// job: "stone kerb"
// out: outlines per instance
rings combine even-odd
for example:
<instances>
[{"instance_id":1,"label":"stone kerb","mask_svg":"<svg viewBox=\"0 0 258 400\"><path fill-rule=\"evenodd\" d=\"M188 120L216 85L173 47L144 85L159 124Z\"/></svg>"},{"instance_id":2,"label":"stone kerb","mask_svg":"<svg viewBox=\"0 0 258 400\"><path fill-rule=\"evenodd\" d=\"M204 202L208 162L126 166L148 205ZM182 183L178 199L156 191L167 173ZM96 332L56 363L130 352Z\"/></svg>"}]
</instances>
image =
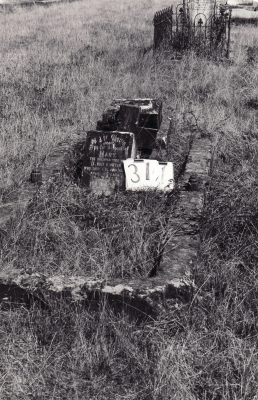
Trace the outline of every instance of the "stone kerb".
<instances>
[{"instance_id":1,"label":"stone kerb","mask_svg":"<svg viewBox=\"0 0 258 400\"><path fill-rule=\"evenodd\" d=\"M161 271L169 271L169 275L173 275L177 277L184 275L191 275L191 271L195 268L200 242L199 227L199 223L203 207L205 185L209 180L209 174L211 158L211 143L210 139L204 138L199 138L194 141L189 154L184 175L179 181L180 192L176 208L171 216L168 226L168 230L170 229L174 232L168 239L167 243L164 247L162 259L159 267Z\"/></svg>"},{"instance_id":2,"label":"stone kerb","mask_svg":"<svg viewBox=\"0 0 258 400\"><path fill-rule=\"evenodd\" d=\"M44 0L40 0L32 1L34 0L29 1L15 2L10 2L9 4L8 0L6 1L0 2L0 9L4 10L6 12L10 12L17 8L26 8L36 6L43 6L48 7L51 5L55 4L59 4L64 0L52 0L54 1L49 0L45 1Z\"/></svg>"}]
</instances>

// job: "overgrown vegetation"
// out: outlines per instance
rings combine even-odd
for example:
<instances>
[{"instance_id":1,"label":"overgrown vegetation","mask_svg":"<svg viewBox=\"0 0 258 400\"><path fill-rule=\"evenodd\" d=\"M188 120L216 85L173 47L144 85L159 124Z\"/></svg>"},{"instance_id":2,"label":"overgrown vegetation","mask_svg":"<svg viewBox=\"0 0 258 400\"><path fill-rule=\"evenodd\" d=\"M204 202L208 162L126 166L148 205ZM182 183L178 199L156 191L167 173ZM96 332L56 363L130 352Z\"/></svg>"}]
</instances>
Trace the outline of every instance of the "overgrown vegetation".
<instances>
[{"instance_id":1,"label":"overgrown vegetation","mask_svg":"<svg viewBox=\"0 0 258 400\"><path fill-rule=\"evenodd\" d=\"M33 272L43 272L47 274L76 274L89 276L96 279L126 278L131 277L148 276L154 267L166 239L166 225L176 199L176 194L169 199L160 191L140 193L118 193L113 196L100 198L88 193L87 189L74 184L67 178L63 178L52 187L52 191L41 190L33 200L18 224L14 224L2 243L2 263L8 263L11 267Z\"/></svg>"},{"instance_id":2,"label":"overgrown vegetation","mask_svg":"<svg viewBox=\"0 0 258 400\"><path fill-rule=\"evenodd\" d=\"M104 300L100 306L92 304L87 310L83 305L67 303L64 299L50 301L50 310L42 310L35 304L32 309L0 310L0 398L5 399L131 399L152 400L171 399L247 400L258 398L258 358L257 337L258 333L257 268L257 169L258 142L257 106L258 93L257 56L258 36L256 28L239 26L232 29L232 57L230 61L216 63L188 54L179 63L162 56L153 59L151 47L153 36L152 19L155 11L171 4L98 2L85 1L57 5L47 9L16 10L13 14L1 14L1 125L0 142L2 199L20 184L36 162L51 151L53 145L74 131L92 129L112 98L145 96L160 97L164 103L162 135L167 132L170 116L176 121L177 133L189 124L193 133L211 137L214 144L214 158L210 184L207 189L201 229L202 242L198 267L192 272L196 283L194 297L188 305L172 300L167 303L167 309L154 321L136 322L125 315L115 314ZM85 268L96 276L106 277L107 270L115 276L118 270L136 272L139 265L149 273L148 260L168 216L169 209L158 193L120 195L94 203L89 195L67 179L56 184L52 192L40 193L28 210L12 227L1 251L1 269L15 266L50 273L58 272L83 274ZM179 164L186 145L185 137L178 135L167 155Z\"/></svg>"}]
</instances>

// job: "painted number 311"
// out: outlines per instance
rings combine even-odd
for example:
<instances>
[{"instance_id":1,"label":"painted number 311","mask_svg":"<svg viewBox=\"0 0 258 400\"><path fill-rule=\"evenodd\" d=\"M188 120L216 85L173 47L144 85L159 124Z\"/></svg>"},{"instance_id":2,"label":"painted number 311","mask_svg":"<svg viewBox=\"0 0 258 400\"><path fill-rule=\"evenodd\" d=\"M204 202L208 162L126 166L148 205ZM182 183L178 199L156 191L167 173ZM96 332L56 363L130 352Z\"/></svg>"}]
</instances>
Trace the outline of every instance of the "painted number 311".
<instances>
[{"instance_id":1,"label":"painted number 311","mask_svg":"<svg viewBox=\"0 0 258 400\"><path fill-rule=\"evenodd\" d=\"M133 175L135 175L135 180L131 178L131 181L134 183L138 183L140 180L140 175L136 172L138 172L138 169L136 165L134 164L130 164L128 167L128 168L132 166L134 169ZM150 180L149 161L148 163L147 161L146 166L146 180ZM166 166L162 167L162 174L161 183L163 183L164 171L165 167Z\"/></svg>"}]
</instances>

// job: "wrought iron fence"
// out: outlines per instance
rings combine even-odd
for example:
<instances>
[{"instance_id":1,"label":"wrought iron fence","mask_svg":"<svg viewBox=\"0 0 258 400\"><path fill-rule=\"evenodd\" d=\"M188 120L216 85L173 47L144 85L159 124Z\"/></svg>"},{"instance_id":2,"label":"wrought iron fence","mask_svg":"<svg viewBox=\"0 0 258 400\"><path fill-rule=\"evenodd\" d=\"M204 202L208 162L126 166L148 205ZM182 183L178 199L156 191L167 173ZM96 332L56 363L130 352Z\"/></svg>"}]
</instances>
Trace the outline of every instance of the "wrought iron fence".
<instances>
[{"instance_id":1,"label":"wrought iron fence","mask_svg":"<svg viewBox=\"0 0 258 400\"><path fill-rule=\"evenodd\" d=\"M172 6L160 11L159 11L155 13L153 23L154 21L154 47L157 49L161 44L166 45L166 44L171 42L172 40L173 15L173 6Z\"/></svg>"},{"instance_id":2,"label":"wrought iron fence","mask_svg":"<svg viewBox=\"0 0 258 400\"><path fill-rule=\"evenodd\" d=\"M172 6L156 13L154 17L154 49L162 48L172 50L176 57L188 50L194 50L197 54L215 58L229 57L230 33L231 9L226 12L223 9L219 10L215 3L214 8L208 18L204 13L198 13L195 15L191 15L189 7L189 3L184 3L175 7L175 12Z\"/></svg>"}]
</instances>

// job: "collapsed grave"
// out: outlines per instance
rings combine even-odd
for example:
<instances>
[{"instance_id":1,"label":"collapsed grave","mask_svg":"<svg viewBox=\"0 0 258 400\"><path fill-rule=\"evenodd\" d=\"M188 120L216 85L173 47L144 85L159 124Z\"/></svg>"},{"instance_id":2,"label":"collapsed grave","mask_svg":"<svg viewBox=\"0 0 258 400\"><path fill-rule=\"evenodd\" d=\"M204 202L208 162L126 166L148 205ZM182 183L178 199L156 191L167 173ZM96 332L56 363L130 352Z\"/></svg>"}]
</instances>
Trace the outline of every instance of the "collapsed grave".
<instances>
[{"instance_id":1,"label":"collapsed grave","mask_svg":"<svg viewBox=\"0 0 258 400\"><path fill-rule=\"evenodd\" d=\"M143 275L128 276L126 272L121 276L82 276L51 275L51 270L48 277L38 272L19 271L14 269L12 276L2 272L1 278L2 292L0 298L5 304L9 301L17 302L16 286L35 296L28 296L21 292L21 302L27 301L29 305L34 298L46 307L52 295L67 296L71 299L89 302L93 299L98 301L105 296L113 303L127 304L128 309L137 308L144 313L154 314L163 306L166 299L175 298L187 301L191 298L193 287L191 271L194 267L199 244L198 222L202 206L203 190L209 169L210 143L200 138L193 153L190 152L186 169L189 173L186 178L181 178L178 184L180 203L176 208L169 205L169 197L162 194L165 187L161 189L162 198L157 197L157 202L167 202L166 235L160 236L159 231L153 236L154 240L151 244L152 253ZM138 179L144 177L146 183L152 183L150 177L157 172L157 167L161 168L155 180L157 189L165 175L166 169L171 167L171 163L157 161L149 158L155 146L161 119L161 103L145 99L141 102L138 98L134 104L132 100L122 100L122 112L116 103L112 113L112 118L103 117L104 124L97 123L100 130L92 131L74 141L74 147L79 146L80 150L73 162L76 166L76 173L86 190L93 192L98 188L99 179L103 179L103 170L106 175L98 194L105 200L105 195L118 192L129 183L137 184ZM51 180L46 181L46 176L50 177L57 169L58 162L59 181L62 186L62 172L69 167L68 157L72 152L68 151L61 164L58 154L49 159L51 164L42 165L42 185L38 185L39 191L44 191L44 187L48 188ZM110 242L117 235L117 245L125 230L131 228L121 226L121 231L114 225L110 232ZM110 219L109 212L106 217L99 215L100 229L105 231L105 218ZM123 169L127 162L130 173L127 177ZM168 184L174 171L170 169L167 179ZM94 251L94 234L89 244ZM76 250L79 254L81 250L75 238ZM150 104L160 104L152 110ZM116 209L110 217L116 219ZM141 134L144 127L147 139ZM193 180L194 171L199 176ZM143 200L136 199L136 206ZM139 158L144 153L148 158ZM133 128L136 133L126 131ZM154 225L151 219L148 226ZM130 251L131 242L126 248ZM170 139L173 143L173 131ZM96 211L92 219L96 220ZM36 216L41 214L36 209ZM149 185L152 190L155 185ZM173 186L168 188L170 193ZM145 234L150 235L148 229ZM26 230L22 236L26 237Z\"/></svg>"}]
</instances>

